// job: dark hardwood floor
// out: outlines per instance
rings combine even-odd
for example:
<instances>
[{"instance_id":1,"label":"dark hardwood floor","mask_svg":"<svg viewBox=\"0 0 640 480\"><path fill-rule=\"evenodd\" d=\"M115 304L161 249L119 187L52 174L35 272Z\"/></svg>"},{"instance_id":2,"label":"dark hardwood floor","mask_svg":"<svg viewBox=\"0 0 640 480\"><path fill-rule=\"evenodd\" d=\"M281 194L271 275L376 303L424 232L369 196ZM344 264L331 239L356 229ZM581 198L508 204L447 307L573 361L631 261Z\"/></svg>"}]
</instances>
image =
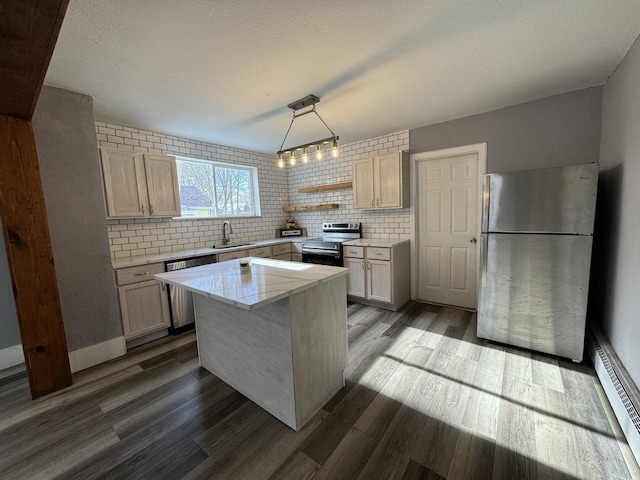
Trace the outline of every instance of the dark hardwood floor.
<instances>
[{"instance_id":1,"label":"dark hardwood floor","mask_svg":"<svg viewBox=\"0 0 640 480\"><path fill-rule=\"evenodd\" d=\"M347 384L300 432L294 432L199 366L193 333L167 338L132 350L127 356L76 374L73 387L35 401L26 401L28 389L23 371L0 377L0 479L204 479L397 479L638 479L639 470L609 409L602 404L603 393L591 366L476 340L474 314L465 311L411 303L398 313L355 304L349 307L349 363L346 373Z\"/></svg>"}]
</instances>

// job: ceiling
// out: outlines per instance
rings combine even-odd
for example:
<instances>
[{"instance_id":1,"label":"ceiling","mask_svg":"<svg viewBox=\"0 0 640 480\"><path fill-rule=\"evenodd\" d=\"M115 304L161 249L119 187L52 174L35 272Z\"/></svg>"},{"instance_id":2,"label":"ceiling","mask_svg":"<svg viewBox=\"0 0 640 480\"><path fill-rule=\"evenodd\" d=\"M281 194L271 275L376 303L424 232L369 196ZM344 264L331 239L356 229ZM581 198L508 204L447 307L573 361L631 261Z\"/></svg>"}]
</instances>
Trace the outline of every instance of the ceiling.
<instances>
[{"instance_id":1,"label":"ceiling","mask_svg":"<svg viewBox=\"0 0 640 480\"><path fill-rule=\"evenodd\" d=\"M286 105L311 93L322 98L316 109L343 143L431 124L604 83L640 33L640 10L637 0L490 0L477 1L427 0L327 0L323 1L247 0L71 0L44 83L93 96L96 119L205 141L272 153L279 149L292 115ZM329 136L329 132L313 114L296 119L285 147Z\"/></svg>"}]
</instances>

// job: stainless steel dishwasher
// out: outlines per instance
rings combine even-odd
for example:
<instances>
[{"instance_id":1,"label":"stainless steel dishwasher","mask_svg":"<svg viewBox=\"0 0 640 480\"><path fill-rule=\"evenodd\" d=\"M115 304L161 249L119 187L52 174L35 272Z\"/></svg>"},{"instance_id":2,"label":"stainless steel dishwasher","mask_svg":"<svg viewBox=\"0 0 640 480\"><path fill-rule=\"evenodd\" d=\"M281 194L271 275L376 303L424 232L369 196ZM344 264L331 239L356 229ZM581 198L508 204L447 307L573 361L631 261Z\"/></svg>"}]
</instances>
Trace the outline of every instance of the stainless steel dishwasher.
<instances>
[{"instance_id":1,"label":"stainless steel dishwasher","mask_svg":"<svg viewBox=\"0 0 640 480\"><path fill-rule=\"evenodd\" d=\"M171 327L170 332L174 335L181 333L194 327L195 318L194 314L193 297L192 293L182 288L168 285L168 291L171 315ZM217 255L207 255L209 256L196 257L178 261L165 262L165 270L168 272L209 264L217 262Z\"/></svg>"}]
</instances>

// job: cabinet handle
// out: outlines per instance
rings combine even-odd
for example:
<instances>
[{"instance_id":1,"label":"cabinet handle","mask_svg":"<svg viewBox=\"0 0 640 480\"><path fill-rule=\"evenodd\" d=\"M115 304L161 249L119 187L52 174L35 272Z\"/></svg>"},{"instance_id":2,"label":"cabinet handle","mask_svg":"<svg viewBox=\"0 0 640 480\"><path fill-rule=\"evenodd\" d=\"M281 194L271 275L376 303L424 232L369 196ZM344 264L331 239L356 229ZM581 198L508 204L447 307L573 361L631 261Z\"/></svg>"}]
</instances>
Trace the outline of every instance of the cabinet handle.
<instances>
[{"instance_id":1,"label":"cabinet handle","mask_svg":"<svg viewBox=\"0 0 640 480\"><path fill-rule=\"evenodd\" d=\"M162 291L165 291L165 283L160 284L162 285Z\"/></svg>"},{"instance_id":2,"label":"cabinet handle","mask_svg":"<svg viewBox=\"0 0 640 480\"><path fill-rule=\"evenodd\" d=\"M376 206L379 206L379 199L376 199Z\"/></svg>"},{"instance_id":3,"label":"cabinet handle","mask_svg":"<svg viewBox=\"0 0 640 480\"><path fill-rule=\"evenodd\" d=\"M141 204L142 215L145 215L145 208L144 204Z\"/></svg>"},{"instance_id":4,"label":"cabinet handle","mask_svg":"<svg viewBox=\"0 0 640 480\"><path fill-rule=\"evenodd\" d=\"M151 272L145 271L147 272L143 272L134 274L134 276L142 276L147 275Z\"/></svg>"},{"instance_id":5,"label":"cabinet handle","mask_svg":"<svg viewBox=\"0 0 640 480\"><path fill-rule=\"evenodd\" d=\"M150 207L150 214L153 214L154 212L154 210L151 204Z\"/></svg>"},{"instance_id":6,"label":"cabinet handle","mask_svg":"<svg viewBox=\"0 0 640 480\"><path fill-rule=\"evenodd\" d=\"M380 252L373 252L373 254L377 256L381 256L383 254Z\"/></svg>"},{"instance_id":7,"label":"cabinet handle","mask_svg":"<svg viewBox=\"0 0 640 480\"><path fill-rule=\"evenodd\" d=\"M371 206L374 206L374 199L372 199L371 202Z\"/></svg>"},{"instance_id":8,"label":"cabinet handle","mask_svg":"<svg viewBox=\"0 0 640 480\"><path fill-rule=\"evenodd\" d=\"M365 262L361 262L363 263L361 264L363 271L365 267Z\"/></svg>"}]
</instances>

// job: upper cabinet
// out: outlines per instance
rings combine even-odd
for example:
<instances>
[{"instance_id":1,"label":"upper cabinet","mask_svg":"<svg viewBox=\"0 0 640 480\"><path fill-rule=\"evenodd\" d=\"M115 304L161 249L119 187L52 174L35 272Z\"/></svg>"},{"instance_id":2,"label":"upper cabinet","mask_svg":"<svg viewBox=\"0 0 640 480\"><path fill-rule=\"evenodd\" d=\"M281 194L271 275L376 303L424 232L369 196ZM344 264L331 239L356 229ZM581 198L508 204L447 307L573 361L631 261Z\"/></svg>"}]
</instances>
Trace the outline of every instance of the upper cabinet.
<instances>
[{"instance_id":1,"label":"upper cabinet","mask_svg":"<svg viewBox=\"0 0 640 480\"><path fill-rule=\"evenodd\" d=\"M101 158L108 218L170 217L181 216L178 178L175 157L164 155L153 155L119 150L101 149Z\"/></svg>"},{"instance_id":2,"label":"upper cabinet","mask_svg":"<svg viewBox=\"0 0 640 480\"><path fill-rule=\"evenodd\" d=\"M359 209L384 209L409 207L409 167L408 154L404 152L396 152L394 153L361 159L353 162L353 186L354 208Z\"/></svg>"}]
</instances>

